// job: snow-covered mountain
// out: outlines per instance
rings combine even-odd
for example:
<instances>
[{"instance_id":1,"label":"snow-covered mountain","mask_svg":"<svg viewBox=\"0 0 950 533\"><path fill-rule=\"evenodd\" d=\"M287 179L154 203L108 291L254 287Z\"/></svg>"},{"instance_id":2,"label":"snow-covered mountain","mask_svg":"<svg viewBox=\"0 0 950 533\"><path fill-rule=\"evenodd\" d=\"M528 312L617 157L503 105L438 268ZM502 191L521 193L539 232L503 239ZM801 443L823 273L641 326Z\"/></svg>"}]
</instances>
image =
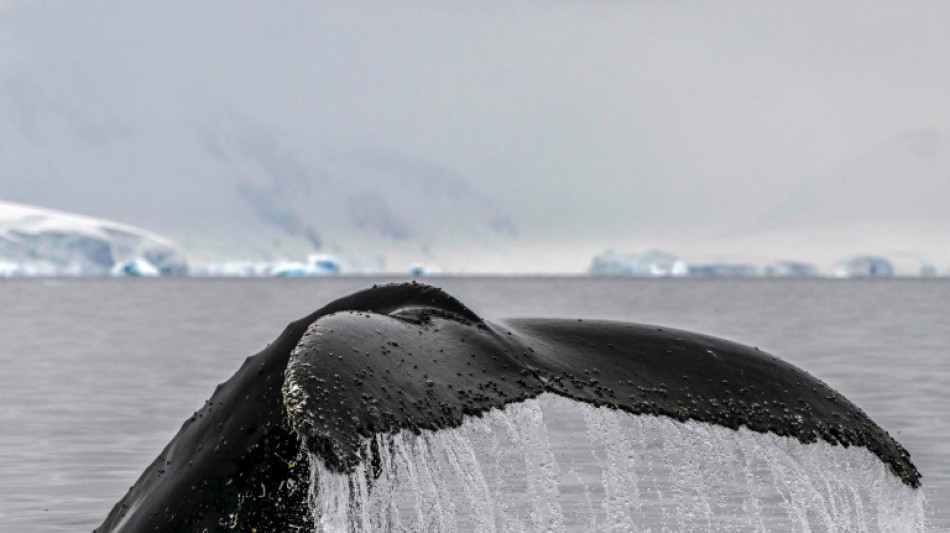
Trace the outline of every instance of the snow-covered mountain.
<instances>
[{"instance_id":1,"label":"snow-covered mountain","mask_svg":"<svg viewBox=\"0 0 950 533\"><path fill-rule=\"evenodd\" d=\"M183 255L171 241L159 235L131 226L114 222L31 206L0 201L0 263L4 264L4 272L11 274L56 275L106 275L113 271L116 265L135 262L144 264L158 273L170 275L187 273L187 265Z\"/></svg>"}]
</instances>

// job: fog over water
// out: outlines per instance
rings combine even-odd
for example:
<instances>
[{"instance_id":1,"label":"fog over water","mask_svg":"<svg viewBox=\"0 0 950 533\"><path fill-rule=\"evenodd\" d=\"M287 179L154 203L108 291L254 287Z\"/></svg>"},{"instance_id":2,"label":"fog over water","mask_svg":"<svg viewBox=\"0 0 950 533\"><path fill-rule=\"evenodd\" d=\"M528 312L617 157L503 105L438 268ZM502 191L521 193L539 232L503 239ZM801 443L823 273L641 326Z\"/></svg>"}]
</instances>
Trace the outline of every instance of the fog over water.
<instances>
[{"instance_id":1,"label":"fog over water","mask_svg":"<svg viewBox=\"0 0 950 533\"><path fill-rule=\"evenodd\" d=\"M950 269L950 253L942 243L950 218L950 134L948 5L932 2L864 3L859 7L814 2L778 5L746 2L702 6L664 3L424 3L356 2L343 5L186 3L131 7L117 2L49 3L1 2L0 7L0 198L118 220L169 235L198 258L299 256L315 243L346 256L387 255L396 269L415 257L459 270L580 271L604 248L634 251L656 246L690 258L790 258L826 264L855 253L908 254Z\"/></svg>"}]
</instances>

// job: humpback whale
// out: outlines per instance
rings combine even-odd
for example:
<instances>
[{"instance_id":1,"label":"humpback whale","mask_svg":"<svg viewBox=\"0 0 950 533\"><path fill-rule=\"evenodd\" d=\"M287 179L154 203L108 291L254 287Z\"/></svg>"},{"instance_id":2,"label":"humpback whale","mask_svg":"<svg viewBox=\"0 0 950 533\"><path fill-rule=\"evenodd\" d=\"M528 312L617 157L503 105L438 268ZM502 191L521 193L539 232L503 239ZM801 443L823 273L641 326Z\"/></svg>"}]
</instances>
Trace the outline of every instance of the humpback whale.
<instances>
[{"instance_id":1,"label":"humpback whale","mask_svg":"<svg viewBox=\"0 0 950 533\"><path fill-rule=\"evenodd\" d=\"M209 531L227 528L249 531L313 530L307 506L309 475L302 451L318 456L328 470L344 473L374 459L360 443L375 435L405 431L438 430L460 426L465 419L548 393L637 415L650 415L776 434L808 444L823 441L834 445L865 447L907 486L919 488L921 476L904 448L849 400L806 372L756 348L700 334L663 327L613 321L573 319L532 319L486 320L441 289L417 283L376 285L335 301L289 325L271 345L247 359L233 377L217 387L209 401L191 417L95 531Z\"/></svg>"}]
</instances>

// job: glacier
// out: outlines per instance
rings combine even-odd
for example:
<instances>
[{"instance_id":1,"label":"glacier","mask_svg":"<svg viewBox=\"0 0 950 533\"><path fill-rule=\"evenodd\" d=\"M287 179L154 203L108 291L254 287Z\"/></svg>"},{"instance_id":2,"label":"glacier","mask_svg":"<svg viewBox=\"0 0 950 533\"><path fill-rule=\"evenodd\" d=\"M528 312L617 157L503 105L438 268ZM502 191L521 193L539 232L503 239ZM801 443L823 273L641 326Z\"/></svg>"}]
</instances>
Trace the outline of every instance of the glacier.
<instances>
[{"instance_id":1,"label":"glacier","mask_svg":"<svg viewBox=\"0 0 950 533\"><path fill-rule=\"evenodd\" d=\"M143 229L111 221L23 204L0 201L0 266L0 275L53 276L89 276L158 274L163 275L187 275L188 268L185 256L173 242L166 238Z\"/></svg>"}]
</instances>

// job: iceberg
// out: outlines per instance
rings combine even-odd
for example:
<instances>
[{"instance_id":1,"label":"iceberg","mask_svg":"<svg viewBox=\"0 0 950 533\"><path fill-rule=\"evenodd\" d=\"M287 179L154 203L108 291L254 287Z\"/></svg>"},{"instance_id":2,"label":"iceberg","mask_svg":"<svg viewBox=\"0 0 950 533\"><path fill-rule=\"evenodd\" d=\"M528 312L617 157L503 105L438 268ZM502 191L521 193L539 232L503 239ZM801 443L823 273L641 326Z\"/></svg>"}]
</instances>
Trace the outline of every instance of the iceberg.
<instances>
[{"instance_id":1,"label":"iceberg","mask_svg":"<svg viewBox=\"0 0 950 533\"><path fill-rule=\"evenodd\" d=\"M308 275L309 271L308 267L306 264L299 262L282 262L273 266L271 273L272 276L279 277L303 277Z\"/></svg>"},{"instance_id":2,"label":"iceberg","mask_svg":"<svg viewBox=\"0 0 950 533\"><path fill-rule=\"evenodd\" d=\"M819 273L818 269L813 264L796 261L777 261L766 266L765 271L765 275L769 277L816 277Z\"/></svg>"},{"instance_id":3,"label":"iceberg","mask_svg":"<svg viewBox=\"0 0 950 533\"><path fill-rule=\"evenodd\" d=\"M753 277L758 275L758 269L755 264L746 263L717 262L713 263L694 265L690 265L689 272L690 276L713 277Z\"/></svg>"},{"instance_id":4,"label":"iceberg","mask_svg":"<svg viewBox=\"0 0 950 533\"><path fill-rule=\"evenodd\" d=\"M588 273L595 276L620 276L653 277L682 276L689 274L689 268L685 263L669 253L659 250L651 250L637 254L618 254L611 250L609 250L599 255L594 257Z\"/></svg>"},{"instance_id":5,"label":"iceberg","mask_svg":"<svg viewBox=\"0 0 950 533\"><path fill-rule=\"evenodd\" d=\"M342 269L339 260L332 256L323 254L310 254L307 263L308 275L333 275L340 274Z\"/></svg>"},{"instance_id":6,"label":"iceberg","mask_svg":"<svg viewBox=\"0 0 950 533\"><path fill-rule=\"evenodd\" d=\"M895 272L892 263L887 259L883 257L870 255L858 255L840 263L835 270L836 277L892 277Z\"/></svg>"},{"instance_id":7,"label":"iceberg","mask_svg":"<svg viewBox=\"0 0 950 533\"><path fill-rule=\"evenodd\" d=\"M276 266L283 265L284 263L259 262L249 261L227 261L223 262L200 264L190 270L191 275L206 277L263 277L272 275Z\"/></svg>"},{"instance_id":8,"label":"iceberg","mask_svg":"<svg viewBox=\"0 0 950 533\"><path fill-rule=\"evenodd\" d=\"M164 237L130 225L43 208L0 201L0 262L5 265L2 270L6 275L110 275L116 269L135 264L135 268L154 269L161 275L179 275L187 273L187 262L175 244Z\"/></svg>"},{"instance_id":9,"label":"iceberg","mask_svg":"<svg viewBox=\"0 0 950 533\"><path fill-rule=\"evenodd\" d=\"M121 262L115 265L111 270L111 274L116 277L152 277L161 275L159 269L146 260L139 258Z\"/></svg>"},{"instance_id":10,"label":"iceberg","mask_svg":"<svg viewBox=\"0 0 950 533\"><path fill-rule=\"evenodd\" d=\"M297 277L338 275L342 270L340 261L332 256L321 254L310 254L307 259L307 263L292 261L279 262L273 265L270 271L271 275L277 277Z\"/></svg>"}]
</instances>

